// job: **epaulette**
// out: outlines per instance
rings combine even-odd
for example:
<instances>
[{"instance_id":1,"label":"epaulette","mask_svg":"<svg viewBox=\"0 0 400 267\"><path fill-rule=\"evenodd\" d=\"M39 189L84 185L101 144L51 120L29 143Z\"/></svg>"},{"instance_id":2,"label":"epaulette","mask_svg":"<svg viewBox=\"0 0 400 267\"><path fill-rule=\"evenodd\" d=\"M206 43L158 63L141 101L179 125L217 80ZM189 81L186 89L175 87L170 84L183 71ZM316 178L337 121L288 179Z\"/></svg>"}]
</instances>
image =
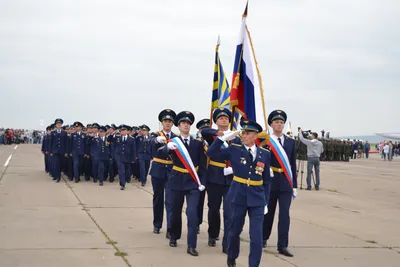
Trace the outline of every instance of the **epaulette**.
<instances>
[{"instance_id":1,"label":"epaulette","mask_svg":"<svg viewBox=\"0 0 400 267\"><path fill-rule=\"evenodd\" d=\"M295 140L294 137L288 136L290 135L285 134L286 137L287 135L287 137L292 139Z\"/></svg>"},{"instance_id":2,"label":"epaulette","mask_svg":"<svg viewBox=\"0 0 400 267\"><path fill-rule=\"evenodd\" d=\"M270 152L270 150L266 148L262 147L259 147L260 149Z\"/></svg>"},{"instance_id":3,"label":"epaulette","mask_svg":"<svg viewBox=\"0 0 400 267\"><path fill-rule=\"evenodd\" d=\"M197 138L195 139L201 142L204 141L200 138Z\"/></svg>"},{"instance_id":4,"label":"epaulette","mask_svg":"<svg viewBox=\"0 0 400 267\"><path fill-rule=\"evenodd\" d=\"M231 145L239 147L243 146L242 145L234 143L231 144Z\"/></svg>"}]
</instances>

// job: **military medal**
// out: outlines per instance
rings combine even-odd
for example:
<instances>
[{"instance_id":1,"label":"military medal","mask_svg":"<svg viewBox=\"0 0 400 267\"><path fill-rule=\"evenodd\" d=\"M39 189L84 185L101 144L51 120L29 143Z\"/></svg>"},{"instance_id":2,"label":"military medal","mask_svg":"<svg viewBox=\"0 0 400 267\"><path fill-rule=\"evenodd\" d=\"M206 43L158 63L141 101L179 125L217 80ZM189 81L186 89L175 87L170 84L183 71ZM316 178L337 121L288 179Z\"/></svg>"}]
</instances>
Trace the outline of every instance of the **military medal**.
<instances>
[{"instance_id":1,"label":"military medal","mask_svg":"<svg viewBox=\"0 0 400 267\"><path fill-rule=\"evenodd\" d=\"M255 173L261 175L262 175L262 174L264 170L265 164L261 162L257 162L256 171Z\"/></svg>"},{"instance_id":2,"label":"military medal","mask_svg":"<svg viewBox=\"0 0 400 267\"><path fill-rule=\"evenodd\" d=\"M246 163L247 165L247 162L245 158L243 157L241 157L241 163L245 165Z\"/></svg>"}]
</instances>

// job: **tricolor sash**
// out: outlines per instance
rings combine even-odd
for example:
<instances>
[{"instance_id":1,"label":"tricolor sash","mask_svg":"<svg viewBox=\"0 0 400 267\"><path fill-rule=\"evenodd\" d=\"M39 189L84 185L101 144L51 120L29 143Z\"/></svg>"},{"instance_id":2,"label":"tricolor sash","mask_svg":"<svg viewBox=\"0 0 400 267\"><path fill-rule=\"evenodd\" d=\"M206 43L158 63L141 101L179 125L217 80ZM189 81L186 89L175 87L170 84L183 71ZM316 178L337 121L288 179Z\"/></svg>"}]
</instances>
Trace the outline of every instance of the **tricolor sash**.
<instances>
[{"instance_id":1,"label":"tricolor sash","mask_svg":"<svg viewBox=\"0 0 400 267\"><path fill-rule=\"evenodd\" d=\"M278 143L271 137L269 140L269 145L273 153L277 159L282 169L292 188L293 188L293 175L290 167L290 163L287 155L283 147Z\"/></svg>"},{"instance_id":2,"label":"tricolor sash","mask_svg":"<svg viewBox=\"0 0 400 267\"><path fill-rule=\"evenodd\" d=\"M198 189L202 192L205 188L205 186L201 184L201 182L198 176L198 174L193 163L189 153L182 141L179 137L175 137L169 140L168 141L168 142L172 142L177 145L177 149L174 150L176 154L182 163L193 179L196 184L198 184Z\"/></svg>"}]
</instances>

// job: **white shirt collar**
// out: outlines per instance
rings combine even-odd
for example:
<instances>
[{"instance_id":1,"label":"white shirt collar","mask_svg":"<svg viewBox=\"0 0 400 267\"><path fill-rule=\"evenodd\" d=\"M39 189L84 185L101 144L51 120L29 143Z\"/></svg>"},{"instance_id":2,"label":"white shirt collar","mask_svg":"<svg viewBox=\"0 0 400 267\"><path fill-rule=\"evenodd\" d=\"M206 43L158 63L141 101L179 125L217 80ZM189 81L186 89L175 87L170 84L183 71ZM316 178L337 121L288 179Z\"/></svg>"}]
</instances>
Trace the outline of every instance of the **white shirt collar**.
<instances>
[{"instance_id":1,"label":"white shirt collar","mask_svg":"<svg viewBox=\"0 0 400 267\"><path fill-rule=\"evenodd\" d=\"M244 145L247 151L249 151L250 148L251 150L251 152L253 156L253 162L256 158L256 151L257 147L255 144L251 147L247 147L249 146Z\"/></svg>"},{"instance_id":2,"label":"white shirt collar","mask_svg":"<svg viewBox=\"0 0 400 267\"><path fill-rule=\"evenodd\" d=\"M277 136L273 133L269 136L275 139L274 140L278 143L279 143L278 139L279 137ZM285 137L284 139L284 134L279 138L281 139L282 147L284 145Z\"/></svg>"}]
</instances>

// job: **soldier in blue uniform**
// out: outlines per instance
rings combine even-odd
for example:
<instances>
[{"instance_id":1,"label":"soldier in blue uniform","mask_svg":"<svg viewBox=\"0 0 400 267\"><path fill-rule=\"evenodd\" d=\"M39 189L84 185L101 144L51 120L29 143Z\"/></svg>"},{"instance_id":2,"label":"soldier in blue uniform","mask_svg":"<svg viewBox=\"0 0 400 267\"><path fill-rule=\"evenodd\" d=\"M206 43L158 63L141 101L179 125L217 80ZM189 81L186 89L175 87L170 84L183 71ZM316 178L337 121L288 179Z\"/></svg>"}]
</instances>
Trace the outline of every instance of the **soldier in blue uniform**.
<instances>
[{"instance_id":1,"label":"soldier in blue uniform","mask_svg":"<svg viewBox=\"0 0 400 267\"><path fill-rule=\"evenodd\" d=\"M98 132L99 130L100 125L96 123L92 123L92 134L88 139L87 148L89 149L89 153L86 153L90 155L92 166L91 166L93 181L95 183L97 183L98 177L98 161L96 155L95 155L97 151L97 140L99 136Z\"/></svg>"},{"instance_id":2,"label":"soldier in blue uniform","mask_svg":"<svg viewBox=\"0 0 400 267\"><path fill-rule=\"evenodd\" d=\"M168 140L177 136L171 131L177 113L170 109L165 109L159 113L158 119L162 125L162 130L155 134L155 136L152 140L152 146L153 160L150 173L153 191L153 233L159 234L162 227L164 214L164 197L165 199L166 219L167 225L166 238L170 239L171 215L171 206L170 191L168 188L168 180L172 169L173 163L172 159L167 151L163 150L158 150L163 146L164 146Z\"/></svg>"},{"instance_id":3,"label":"soldier in blue uniform","mask_svg":"<svg viewBox=\"0 0 400 267\"><path fill-rule=\"evenodd\" d=\"M130 165L136 161L136 144L134 138L128 136L128 130L130 127L126 125L120 125L119 129L120 129L121 136L115 136L112 140L114 145L115 153L115 158L118 166L118 170L120 183L120 189L125 191L126 180L130 173Z\"/></svg>"},{"instance_id":4,"label":"soldier in blue uniform","mask_svg":"<svg viewBox=\"0 0 400 267\"><path fill-rule=\"evenodd\" d=\"M66 128L68 139L67 151L68 155L67 162L67 174L69 181L72 181L73 179L73 160L71 150L71 145L72 139L71 137L75 130L73 125L69 126L69 124Z\"/></svg>"},{"instance_id":5,"label":"soldier in blue uniform","mask_svg":"<svg viewBox=\"0 0 400 267\"><path fill-rule=\"evenodd\" d=\"M73 159L73 170L74 178L76 183L80 182L80 176L82 172L83 174L84 161L86 150L86 144L87 136L82 131L83 125L82 123L77 121L78 122L74 122L75 132L71 134L70 151L70 153Z\"/></svg>"},{"instance_id":6,"label":"soldier in blue uniform","mask_svg":"<svg viewBox=\"0 0 400 267\"><path fill-rule=\"evenodd\" d=\"M264 218L263 241L263 246L266 247L266 243L270 236L273 224L277 202L279 201L278 241L277 247L280 254L293 258L293 254L287 249L288 245L290 221L290 217L289 212L292 199L297 195L296 158L296 144L295 140L283 134L283 131L287 116L285 112L281 110L276 110L271 112L268 118L268 124L272 127L273 131L270 137L274 139L277 144L281 145L286 153L289 160L293 177L292 186L283 172L282 167L273 153L271 157L271 168L274 173L274 177L272 181L271 194L268 206L269 212Z\"/></svg>"},{"instance_id":7,"label":"soldier in blue uniform","mask_svg":"<svg viewBox=\"0 0 400 267\"><path fill-rule=\"evenodd\" d=\"M46 127L46 134L43 138L42 143L42 148L41 150L44 155L45 167L45 171L46 173L50 173L49 155L49 143L51 136L51 126L47 126L49 127Z\"/></svg>"},{"instance_id":8,"label":"soldier in blue uniform","mask_svg":"<svg viewBox=\"0 0 400 267\"><path fill-rule=\"evenodd\" d=\"M229 166L229 162L225 161L217 156L213 157L210 157L206 176L207 180L208 208L208 219L209 225L208 234L209 236L208 245L212 247L216 247L216 241L219 236L221 226L220 217L221 219L220 212L221 202L224 206L223 212L224 226L224 235L222 245L223 252L226 253L230 211L229 202L225 200L233 178L232 172L232 167ZM210 128L202 130L202 135L209 145L213 143L217 136L222 136L226 133L230 132L229 127L231 120L231 111L226 108L219 108L214 111L213 116L213 122L217 125L218 130ZM241 141L239 137L235 137L235 139L227 143L231 144L232 143L241 144Z\"/></svg>"},{"instance_id":9,"label":"soldier in blue uniform","mask_svg":"<svg viewBox=\"0 0 400 267\"><path fill-rule=\"evenodd\" d=\"M84 167L85 181L89 181L90 180L90 176L92 176L92 162L90 156L90 149L89 142L90 136L92 132L92 126L91 124L87 124L85 136L86 147L85 148Z\"/></svg>"},{"instance_id":10,"label":"soldier in blue uniform","mask_svg":"<svg viewBox=\"0 0 400 267\"><path fill-rule=\"evenodd\" d=\"M206 152L208 148L208 143L203 139L202 134L201 134L204 129L209 128L210 128L210 119L202 119L195 125L198 130L196 137L203 142L204 153L206 153ZM205 197L207 189L200 192L200 195L198 209L198 223L197 232L199 235L200 231L200 227L203 221L204 207ZM205 180L206 182L206 177Z\"/></svg>"},{"instance_id":11,"label":"soldier in blue uniform","mask_svg":"<svg viewBox=\"0 0 400 267\"><path fill-rule=\"evenodd\" d=\"M169 150L173 161L173 166L168 185L171 191L172 207L170 239L169 245L172 247L177 247L177 240L181 238L182 224L182 210L185 197L187 205L186 211L188 223L187 249L187 253L193 256L199 256L196 249L197 245L198 208L199 201L200 189L205 190L196 183L191 175L177 155L173 150L177 149L176 143L168 142L163 150ZM206 165L206 159L203 147L203 142L190 136L190 126L194 123L195 119L194 115L188 111L183 111L176 116L175 121L175 126L179 127L180 136L178 137L188 152L200 179L204 177Z\"/></svg>"},{"instance_id":12,"label":"soldier in blue uniform","mask_svg":"<svg viewBox=\"0 0 400 267\"><path fill-rule=\"evenodd\" d=\"M51 137L51 143L50 147L51 149L51 153L50 155L53 159L54 169L53 180L56 180L56 182L60 182L61 176L61 170L62 166L61 165L64 160L67 156L67 133L63 130L62 129L63 120L61 119L57 119L55 120L56 130L52 132Z\"/></svg>"},{"instance_id":13,"label":"soldier in blue uniform","mask_svg":"<svg viewBox=\"0 0 400 267\"><path fill-rule=\"evenodd\" d=\"M136 137L136 144L138 161L140 169L140 178L141 186L145 186L147 181L147 177L149 170L150 166L150 162L152 158L151 143L151 139L149 135L150 128L146 125L142 125L141 128L142 132L141 136Z\"/></svg>"},{"instance_id":14,"label":"soldier in blue uniform","mask_svg":"<svg viewBox=\"0 0 400 267\"><path fill-rule=\"evenodd\" d=\"M243 133L242 138L243 145L233 144L226 148L221 150L221 145L226 141L232 140L238 132L227 133L222 137L217 138L209 148L206 154L212 158L226 159L230 161L233 171L233 180L228 192L228 198L231 203L231 214L227 250L227 265L230 267L236 267L236 259L239 255L240 245L240 237L245 221L246 213L249 213L250 224L249 228L250 234L250 244L249 267L258 267L261 261L262 249L262 239L263 221L264 215L268 210L267 206L269 198L271 182L270 171L270 151L256 145L257 134L262 131L262 127L254 121L241 120L241 125Z\"/></svg>"},{"instance_id":15,"label":"soldier in blue uniform","mask_svg":"<svg viewBox=\"0 0 400 267\"><path fill-rule=\"evenodd\" d=\"M109 161L110 163L111 153L110 144L107 139L105 135L106 131L107 131L106 127L100 127L99 130L99 136L96 140L97 144L96 145L96 151L95 156L98 163L98 169L99 185L102 186L108 169Z\"/></svg>"},{"instance_id":16,"label":"soldier in blue uniform","mask_svg":"<svg viewBox=\"0 0 400 267\"><path fill-rule=\"evenodd\" d=\"M139 180L141 176L140 175L140 165L138 161L135 161L137 162L131 164L131 173L132 177L136 180ZM139 137L142 136L142 126L132 126L131 129L132 129L132 133L131 135L135 140Z\"/></svg>"}]
</instances>

